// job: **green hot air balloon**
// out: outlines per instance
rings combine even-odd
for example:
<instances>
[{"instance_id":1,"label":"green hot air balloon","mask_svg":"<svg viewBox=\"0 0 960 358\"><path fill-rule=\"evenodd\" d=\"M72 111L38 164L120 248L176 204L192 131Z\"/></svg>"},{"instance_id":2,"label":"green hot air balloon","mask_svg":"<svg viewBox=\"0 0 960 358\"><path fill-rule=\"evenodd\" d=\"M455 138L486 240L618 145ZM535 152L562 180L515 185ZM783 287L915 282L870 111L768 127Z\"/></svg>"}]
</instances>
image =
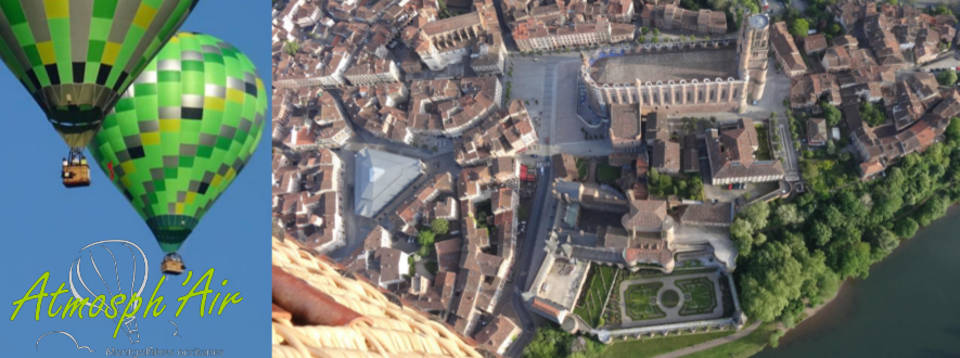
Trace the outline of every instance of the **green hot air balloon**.
<instances>
[{"instance_id":1,"label":"green hot air balloon","mask_svg":"<svg viewBox=\"0 0 960 358\"><path fill-rule=\"evenodd\" d=\"M69 161L65 159L63 165L63 182L68 187L89 185L89 169L81 152L100 127L105 115L114 105L133 80L181 25L196 4L197 0L0 0L0 58L31 94L70 149Z\"/></svg>"},{"instance_id":2,"label":"green hot air balloon","mask_svg":"<svg viewBox=\"0 0 960 358\"><path fill-rule=\"evenodd\" d=\"M163 266L165 272L180 273L182 266L176 252L203 216L241 170L254 152L263 132L267 105L266 90L249 58L229 44L213 36L181 32L172 38L123 95L112 112L107 115L101 130L90 143L89 149L95 159L146 222L166 254Z\"/></svg>"}]
</instances>

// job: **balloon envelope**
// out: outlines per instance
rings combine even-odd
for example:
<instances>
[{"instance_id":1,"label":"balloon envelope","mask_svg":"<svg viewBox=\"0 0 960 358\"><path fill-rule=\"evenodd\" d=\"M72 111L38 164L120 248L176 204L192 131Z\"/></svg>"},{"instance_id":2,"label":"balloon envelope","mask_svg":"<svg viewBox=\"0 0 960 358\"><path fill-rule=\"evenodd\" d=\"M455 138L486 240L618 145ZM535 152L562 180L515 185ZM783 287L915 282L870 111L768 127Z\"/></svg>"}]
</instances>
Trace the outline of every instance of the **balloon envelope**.
<instances>
[{"instance_id":1,"label":"balloon envelope","mask_svg":"<svg viewBox=\"0 0 960 358\"><path fill-rule=\"evenodd\" d=\"M89 149L101 168L106 172L113 168L114 182L149 226L165 253L176 251L206 212L242 169L254 151L262 135L267 104L266 91L253 63L233 46L213 36L181 32L171 39L118 102L113 112L107 115L101 130L90 143Z\"/></svg>"},{"instance_id":2,"label":"balloon envelope","mask_svg":"<svg viewBox=\"0 0 960 358\"><path fill-rule=\"evenodd\" d=\"M0 57L11 71L31 94L65 142L73 149L83 149L99 128L104 116L115 104L119 96L176 31L196 4L196 0L0 0Z\"/></svg>"}]
</instances>

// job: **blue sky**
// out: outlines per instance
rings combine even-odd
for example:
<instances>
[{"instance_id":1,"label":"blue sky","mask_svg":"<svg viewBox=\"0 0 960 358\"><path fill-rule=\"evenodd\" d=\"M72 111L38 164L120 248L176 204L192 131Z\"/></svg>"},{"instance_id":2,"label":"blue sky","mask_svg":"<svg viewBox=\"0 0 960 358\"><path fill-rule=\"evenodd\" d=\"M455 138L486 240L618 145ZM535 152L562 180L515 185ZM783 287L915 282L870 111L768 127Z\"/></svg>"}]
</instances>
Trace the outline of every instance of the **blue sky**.
<instances>
[{"instance_id":1,"label":"blue sky","mask_svg":"<svg viewBox=\"0 0 960 358\"><path fill-rule=\"evenodd\" d=\"M206 215L179 251L190 269L197 271L187 288L179 286L187 276L168 276L158 294L165 296L166 310L157 318L138 319L141 336L140 344L131 344L121 331L116 340L112 338L116 321L104 317L52 319L45 316L50 299L44 301L40 321L34 321L35 301L25 305L14 321L9 321L15 306L11 303L22 297L42 273L50 271L48 293L67 280L68 267L83 246L92 242L110 239L130 240L142 248L149 260L150 277L143 295L148 297L159 280L159 262L163 255L146 225L100 170L92 167L92 187L66 190L60 183L60 159L68 150L30 96L5 67L0 72L0 100L5 126L0 133L0 152L4 167L0 172L0 233L3 237L5 272L0 276L3 320L0 326L2 356L104 356L110 348L223 349L224 356L268 356L270 352L270 240L270 141L268 127L255 154L242 172ZM180 30L211 34L231 43L251 58L270 91L270 1L201 0ZM215 292L239 292L242 302L228 306L222 315L199 316L199 299L190 300L179 317L173 317L180 303L175 299L187 293L197 277L209 268L216 269L210 288ZM34 342L44 333L61 330L69 332L83 345L89 346L96 352L78 351L67 337L60 335L45 336L37 349ZM58 306L66 301L70 293L58 297ZM180 337L175 336L172 321L179 327Z\"/></svg>"}]
</instances>

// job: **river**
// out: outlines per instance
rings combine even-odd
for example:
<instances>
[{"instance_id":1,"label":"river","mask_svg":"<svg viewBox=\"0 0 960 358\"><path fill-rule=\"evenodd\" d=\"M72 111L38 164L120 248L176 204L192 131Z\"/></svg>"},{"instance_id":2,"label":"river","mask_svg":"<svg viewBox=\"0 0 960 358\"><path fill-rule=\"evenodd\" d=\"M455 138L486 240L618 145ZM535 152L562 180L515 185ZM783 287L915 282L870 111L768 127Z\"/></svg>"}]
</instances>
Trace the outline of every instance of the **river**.
<instances>
[{"instance_id":1,"label":"river","mask_svg":"<svg viewBox=\"0 0 960 358\"><path fill-rule=\"evenodd\" d=\"M873 266L867 279L848 281L836 298L812 317L803 322L781 339L779 347L775 349L769 347L755 357L960 357L960 210L953 208L946 216L918 232L915 237L902 243L900 247L885 259Z\"/></svg>"}]
</instances>

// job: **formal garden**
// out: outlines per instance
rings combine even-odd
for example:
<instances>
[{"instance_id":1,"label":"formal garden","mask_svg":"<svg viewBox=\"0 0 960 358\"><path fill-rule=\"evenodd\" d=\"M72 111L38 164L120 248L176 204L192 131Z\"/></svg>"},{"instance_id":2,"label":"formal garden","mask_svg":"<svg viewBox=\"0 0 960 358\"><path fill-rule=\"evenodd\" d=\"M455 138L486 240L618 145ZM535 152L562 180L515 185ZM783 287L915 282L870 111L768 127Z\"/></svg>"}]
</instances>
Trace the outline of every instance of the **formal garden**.
<instances>
[{"instance_id":1,"label":"formal garden","mask_svg":"<svg viewBox=\"0 0 960 358\"><path fill-rule=\"evenodd\" d=\"M666 315L657 302L657 293L664 284L660 282L650 282L652 283L637 284L629 286L624 293L626 314L629 318L635 321L664 318Z\"/></svg>"},{"instance_id":2,"label":"formal garden","mask_svg":"<svg viewBox=\"0 0 960 358\"><path fill-rule=\"evenodd\" d=\"M574 311L578 315L586 322L594 327L601 326L605 323L601 316L609 292L616 278L617 269L609 266L596 265L592 265L590 271L588 278Z\"/></svg>"},{"instance_id":3,"label":"formal garden","mask_svg":"<svg viewBox=\"0 0 960 358\"><path fill-rule=\"evenodd\" d=\"M684 301L678 313L682 316L711 313L716 308L717 304L716 290L712 281L705 277L697 277L697 278L678 280L674 283L680 288L684 296Z\"/></svg>"}]
</instances>

